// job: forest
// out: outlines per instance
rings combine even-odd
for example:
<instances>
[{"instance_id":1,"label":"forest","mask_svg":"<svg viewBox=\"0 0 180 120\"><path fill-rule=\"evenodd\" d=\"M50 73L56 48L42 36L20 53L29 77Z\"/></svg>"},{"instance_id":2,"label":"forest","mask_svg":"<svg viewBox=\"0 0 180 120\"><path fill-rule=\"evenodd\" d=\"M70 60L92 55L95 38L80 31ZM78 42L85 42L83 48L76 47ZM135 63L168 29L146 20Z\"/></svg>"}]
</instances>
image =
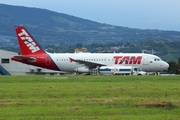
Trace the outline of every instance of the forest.
<instances>
[{"instance_id":1,"label":"forest","mask_svg":"<svg viewBox=\"0 0 180 120\"><path fill-rule=\"evenodd\" d=\"M178 66L178 60L180 57L179 50L180 52L180 31L168 31L153 29L146 29L130 28L122 26L117 26L101 23L69 15L63 13L59 13L45 9L34 8L19 6L14 6L10 5L0 4L0 49L2 49L19 52L19 47L15 33L14 26L21 25L25 26L26 28L44 49L50 52L62 52L60 53L69 52L74 52L74 48L87 48L89 52L117 52L115 53L124 52L122 53L142 52L142 51L155 54L162 58L164 60L171 63L175 64L175 66Z\"/></svg>"}]
</instances>

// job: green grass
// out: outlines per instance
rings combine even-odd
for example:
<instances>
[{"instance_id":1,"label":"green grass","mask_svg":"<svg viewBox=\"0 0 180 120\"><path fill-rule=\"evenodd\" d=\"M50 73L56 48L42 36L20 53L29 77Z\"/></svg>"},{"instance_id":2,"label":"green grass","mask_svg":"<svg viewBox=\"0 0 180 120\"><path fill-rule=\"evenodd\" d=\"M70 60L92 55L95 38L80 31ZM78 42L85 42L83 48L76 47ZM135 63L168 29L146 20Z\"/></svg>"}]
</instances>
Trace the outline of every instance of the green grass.
<instances>
[{"instance_id":1,"label":"green grass","mask_svg":"<svg viewBox=\"0 0 180 120\"><path fill-rule=\"evenodd\" d=\"M112 120L130 120L128 119L137 120L176 120L180 119L180 76L0 76L0 119L8 120L9 119L17 120L22 119L36 119L40 120L49 119L49 120L56 119L82 119L105 120L103 119ZM152 105L161 103L159 104L168 103L168 105L164 107L148 106L135 106L138 104L150 104Z\"/></svg>"}]
</instances>

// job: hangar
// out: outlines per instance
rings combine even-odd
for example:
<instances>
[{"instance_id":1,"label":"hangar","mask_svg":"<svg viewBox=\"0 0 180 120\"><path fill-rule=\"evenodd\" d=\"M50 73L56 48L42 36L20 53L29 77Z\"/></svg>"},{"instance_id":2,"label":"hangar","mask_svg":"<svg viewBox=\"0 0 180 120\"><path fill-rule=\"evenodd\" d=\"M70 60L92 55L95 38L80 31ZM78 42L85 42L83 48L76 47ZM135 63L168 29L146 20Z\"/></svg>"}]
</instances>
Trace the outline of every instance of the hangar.
<instances>
[{"instance_id":1,"label":"hangar","mask_svg":"<svg viewBox=\"0 0 180 120\"><path fill-rule=\"evenodd\" d=\"M11 60L11 57L17 55L18 55L18 53L9 51L3 50L0 49L0 75L30 75L28 74L40 75L51 74L49 75L59 74L63 72L51 70L42 68L29 65L28 65L21 63Z\"/></svg>"}]
</instances>

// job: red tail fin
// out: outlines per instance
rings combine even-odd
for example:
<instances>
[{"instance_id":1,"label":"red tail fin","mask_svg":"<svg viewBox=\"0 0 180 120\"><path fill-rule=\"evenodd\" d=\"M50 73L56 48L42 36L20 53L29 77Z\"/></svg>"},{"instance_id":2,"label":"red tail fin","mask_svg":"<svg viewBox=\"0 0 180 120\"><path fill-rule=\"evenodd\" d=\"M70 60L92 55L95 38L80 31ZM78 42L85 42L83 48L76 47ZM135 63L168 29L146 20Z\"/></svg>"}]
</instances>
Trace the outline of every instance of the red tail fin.
<instances>
[{"instance_id":1,"label":"red tail fin","mask_svg":"<svg viewBox=\"0 0 180 120\"><path fill-rule=\"evenodd\" d=\"M27 55L37 53L43 53L41 52L45 53L44 51L40 46L35 40L28 32L23 26L17 26L15 27L16 33L20 47L21 53L23 55Z\"/></svg>"}]
</instances>

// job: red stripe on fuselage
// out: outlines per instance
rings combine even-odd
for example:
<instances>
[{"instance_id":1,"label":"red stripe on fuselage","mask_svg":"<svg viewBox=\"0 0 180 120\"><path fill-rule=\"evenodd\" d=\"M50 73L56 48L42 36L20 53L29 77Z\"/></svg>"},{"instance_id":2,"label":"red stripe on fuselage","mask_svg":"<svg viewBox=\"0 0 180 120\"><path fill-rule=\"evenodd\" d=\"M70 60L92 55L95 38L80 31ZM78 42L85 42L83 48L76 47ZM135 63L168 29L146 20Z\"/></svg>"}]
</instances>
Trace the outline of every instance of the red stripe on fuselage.
<instances>
[{"instance_id":1,"label":"red stripe on fuselage","mask_svg":"<svg viewBox=\"0 0 180 120\"><path fill-rule=\"evenodd\" d=\"M54 70L60 71L60 70L56 65L52 59L51 60L50 56L47 55L49 54L42 54L44 55L40 54L35 54L31 55L24 55L24 57L30 58L34 58L37 60L32 62L31 61L18 59L14 57L12 57L12 61L13 60L27 64L40 67L49 69Z\"/></svg>"}]
</instances>

